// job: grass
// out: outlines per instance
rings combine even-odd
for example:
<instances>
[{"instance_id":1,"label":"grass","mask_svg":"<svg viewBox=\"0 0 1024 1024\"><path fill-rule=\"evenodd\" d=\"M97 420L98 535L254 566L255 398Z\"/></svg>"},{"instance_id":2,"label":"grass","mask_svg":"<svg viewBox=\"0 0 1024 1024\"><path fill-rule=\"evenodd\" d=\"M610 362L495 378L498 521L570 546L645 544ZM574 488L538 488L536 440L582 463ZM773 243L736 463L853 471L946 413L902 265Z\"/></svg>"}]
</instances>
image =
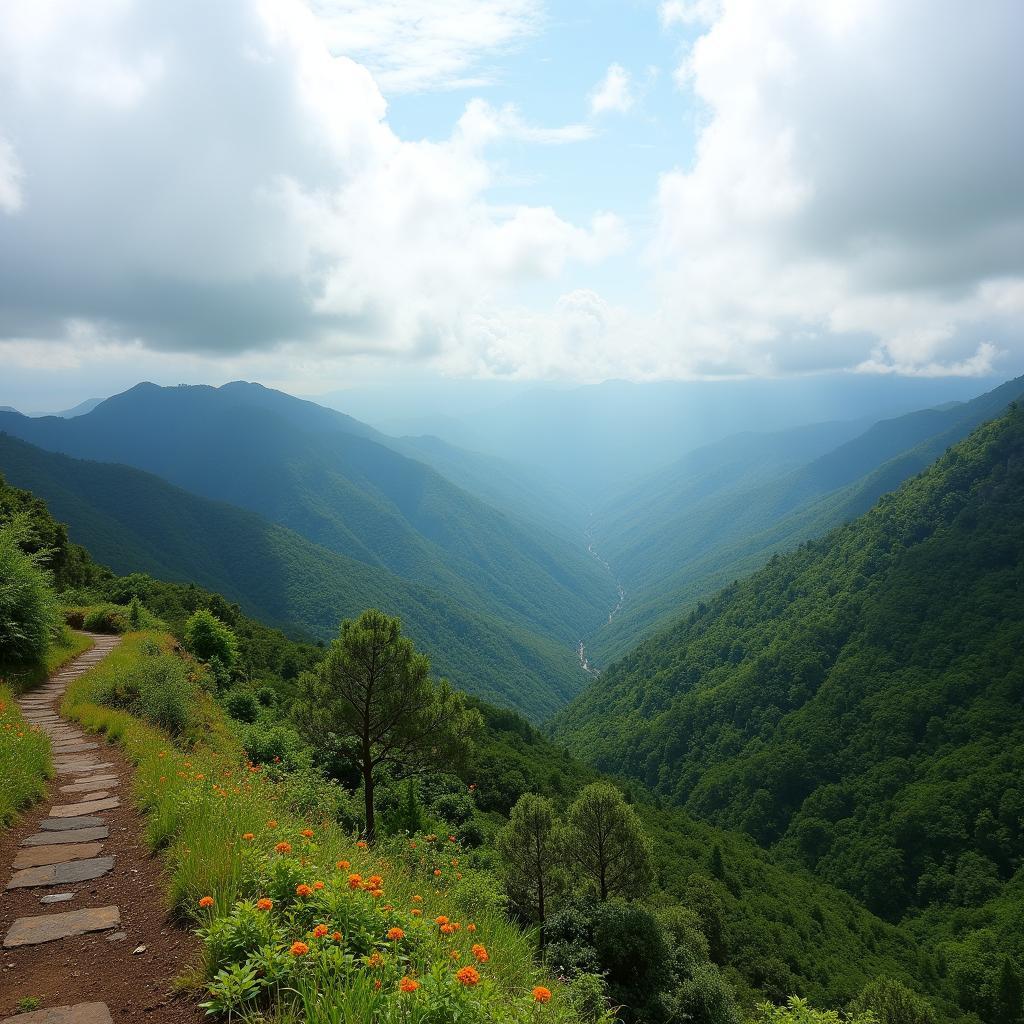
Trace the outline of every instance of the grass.
<instances>
[{"instance_id":1,"label":"grass","mask_svg":"<svg viewBox=\"0 0 1024 1024\"><path fill-rule=\"evenodd\" d=\"M6 673L0 684L0 827L8 827L19 812L45 795L47 781L53 774L49 740L41 730L26 723L15 704L15 695L43 681L56 670L91 646L91 641L83 635L66 630L40 665L15 673Z\"/></svg>"},{"instance_id":2,"label":"grass","mask_svg":"<svg viewBox=\"0 0 1024 1024\"><path fill-rule=\"evenodd\" d=\"M37 800L45 793L46 780L53 775L49 739L36 727L30 727L23 719L14 702L14 693L9 686L0 683L0 827L8 827L19 812Z\"/></svg>"},{"instance_id":3,"label":"grass","mask_svg":"<svg viewBox=\"0 0 1024 1024\"><path fill-rule=\"evenodd\" d=\"M475 1022L578 1021L567 987L543 977L534 960L534 940L502 915L497 885L486 872L460 867L461 851L445 837L396 840L369 850L332 821L310 820L296 808L295 791L308 792L308 780L275 780L253 767L213 701L196 686L189 698L189 719L175 738L124 709L99 703L146 692L145 678L169 647L169 638L156 633L133 633L107 658L68 689L63 709L87 728L120 743L136 766L134 793L146 817L146 840L165 855L172 913L200 928L205 942L204 972L210 1009L232 1016L258 1008L275 1020L333 1024L370 1020L413 1022L452 1020ZM465 984L456 973L466 966L479 973L479 982ZM350 875L381 878L377 886L350 885ZM532 990L540 984L553 993L550 1002L536 1002ZM440 916L461 926L447 935L435 921ZM473 943L486 946L486 963L478 962ZM416 980L414 992L399 988L404 977ZM307 952L290 953L295 942L306 944ZM270 910L257 909L261 898L273 901ZM325 937L313 933L318 923L329 928ZM387 938L392 928L402 929L402 939Z\"/></svg>"},{"instance_id":4,"label":"grass","mask_svg":"<svg viewBox=\"0 0 1024 1024\"><path fill-rule=\"evenodd\" d=\"M0 665L0 676L16 694L21 694L42 684L51 675L68 662L89 649L92 645L92 641L82 634L65 628L51 647L43 661L35 665L11 667Z\"/></svg>"}]
</instances>

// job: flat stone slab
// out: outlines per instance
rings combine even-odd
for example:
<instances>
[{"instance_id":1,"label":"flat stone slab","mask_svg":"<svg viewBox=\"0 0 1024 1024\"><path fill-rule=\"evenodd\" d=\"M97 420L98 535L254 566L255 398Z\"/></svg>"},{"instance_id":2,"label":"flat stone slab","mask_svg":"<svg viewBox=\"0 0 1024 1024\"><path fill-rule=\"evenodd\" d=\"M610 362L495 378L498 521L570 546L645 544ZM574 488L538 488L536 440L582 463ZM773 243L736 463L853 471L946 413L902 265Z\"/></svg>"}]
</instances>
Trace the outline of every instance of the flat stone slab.
<instances>
[{"instance_id":1,"label":"flat stone slab","mask_svg":"<svg viewBox=\"0 0 1024 1024\"><path fill-rule=\"evenodd\" d=\"M100 748L99 744L92 742L70 742L72 743L54 744L53 748L55 754L71 754Z\"/></svg>"},{"instance_id":2,"label":"flat stone slab","mask_svg":"<svg viewBox=\"0 0 1024 1024\"><path fill-rule=\"evenodd\" d=\"M75 860L93 858L102 852L102 842L88 842L86 843L70 843L26 848L19 851L14 858L13 867L19 869L67 862Z\"/></svg>"},{"instance_id":3,"label":"flat stone slab","mask_svg":"<svg viewBox=\"0 0 1024 1024\"><path fill-rule=\"evenodd\" d=\"M42 943L98 931L104 931L117 928L120 924L119 907L109 906L16 919L3 940L3 948L11 948Z\"/></svg>"},{"instance_id":4,"label":"flat stone slab","mask_svg":"<svg viewBox=\"0 0 1024 1024\"><path fill-rule=\"evenodd\" d=\"M69 901L74 897L74 893L70 892L63 892L61 893L51 894L40 897L40 903L46 905L61 902Z\"/></svg>"},{"instance_id":5,"label":"flat stone slab","mask_svg":"<svg viewBox=\"0 0 1024 1024\"><path fill-rule=\"evenodd\" d=\"M103 819L93 816L75 816L77 817L54 818L44 818L39 823L39 827L45 831L65 831L104 825Z\"/></svg>"},{"instance_id":6,"label":"flat stone slab","mask_svg":"<svg viewBox=\"0 0 1024 1024\"><path fill-rule=\"evenodd\" d=\"M100 790L83 794L77 794L79 796L79 803L104 800L110 797L111 793L105 790ZM72 806L77 806L80 804L76 804ZM68 794L72 796L76 794Z\"/></svg>"},{"instance_id":7,"label":"flat stone slab","mask_svg":"<svg viewBox=\"0 0 1024 1024\"><path fill-rule=\"evenodd\" d=\"M95 827L79 828L62 832L47 831L33 834L22 841L21 846L28 847L47 846L61 844L74 844L104 840L109 837L109 828L103 824ZM97 821L100 819L92 818L86 820Z\"/></svg>"},{"instance_id":8,"label":"flat stone slab","mask_svg":"<svg viewBox=\"0 0 1024 1024\"><path fill-rule=\"evenodd\" d=\"M88 792L94 790L116 788L119 784L119 780L117 776L109 775L105 775L59 787L61 793L75 793Z\"/></svg>"},{"instance_id":9,"label":"flat stone slab","mask_svg":"<svg viewBox=\"0 0 1024 1024\"><path fill-rule=\"evenodd\" d=\"M27 1013L19 1014L15 1017L5 1018L0 1024L113 1024L110 1012L105 1003L95 1002L43 1009Z\"/></svg>"},{"instance_id":10,"label":"flat stone slab","mask_svg":"<svg viewBox=\"0 0 1024 1024\"><path fill-rule=\"evenodd\" d=\"M91 814L113 809L120 806L119 797L111 797L106 799L86 801L70 804L53 806L50 810L50 817L66 817L87 814Z\"/></svg>"},{"instance_id":11,"label":"flat stone slab","mask_svg":"<svg viewBox=\"0 0 1024 1024\"><path fill-rule=\"evenodd\" d=\"M102 769L110 769L114 767L113 762L94 762L90 760L79 760L77 761L55 761L54 766L55 770L58 774L85 775L91 774Z\"/></svg>"},{"instance_id":12,"label":"flat stone slab","mask_svg":"<svg viewBox=\"0 0 1024 1024\"><path fill-rule=\"evenodd\" d=\"M99 878L113 869L115 859L112 855L77 861L39 866L16 871L6 886L7 890L58 884L70 884Z\"/></svg>"}]
</instances>

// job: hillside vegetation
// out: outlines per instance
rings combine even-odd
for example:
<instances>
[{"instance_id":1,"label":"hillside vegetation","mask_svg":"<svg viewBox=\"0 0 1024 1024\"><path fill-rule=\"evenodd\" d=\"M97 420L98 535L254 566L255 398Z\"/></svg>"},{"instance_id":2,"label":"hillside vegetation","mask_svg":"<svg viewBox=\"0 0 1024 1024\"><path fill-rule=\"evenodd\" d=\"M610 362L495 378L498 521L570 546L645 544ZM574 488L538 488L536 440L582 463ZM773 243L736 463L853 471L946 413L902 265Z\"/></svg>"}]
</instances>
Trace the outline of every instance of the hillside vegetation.
<instances>
[{"instance_id":1,"label":"hillside vegetation","mask_svg":"<svg viewBox=\"0 0 1024 1024\"><path fill-rule=\"evenodd\" d=\"M749 834L893 920L926 910L932 921L964 921L991 900L1015 901L1024 850L1024 645L1024 408L1014 405L1003 417L984 426L860 519L771 563L752 577L732 586L668 631L649 640L600 678L559 720L558 734L600 767L636 777L696 815ZM983 972L998 973L1000 955L1020 955L1020 933L991 908L980 912L998 945Z\"/></svg>"},{"instance_id":2,"label":"hillside vegetation","mask_svg":"<svg viewBox=\"0 0 1024 1024\"><path fill-rule=\"evenodd\" d=\"M56 515L99 561L120 573L143 573L170 581L192 582L222 594L252 615L302 637L325 639L341 619L373 606L401 616L411 637L432 657L436 670L470 693L510 706L538 719L561 707L578 689L580 673L571 647L512 624L478 607L468 607L433 588L408 582L382 567L373 567L314 544L295 532L248 511L193 495L152 475L120 465L79 460L42 450L0 433L0 470L14 484L44 498ZM58 582L68 582L74 566L62 570ZM49 544L53 539L44 535L38 543Z\"/></svg>"},{"instance_id":3,"label":"hillside vegetation","mask_svg":"<svg viewBox=\"0 0 1024 1024\"><path fill-rule=\"evenodd\" d=\"M670 625L681 613L727 584L760 568L773 553L784 552L866 512L879 498L931 464L943 452L1024 393L1024 380L1016 379L965 403L923 410L873 424L826 423L775 434L737 436L693 452L635 488L608 500L595 511L592 530L596 546L626 588L627 600L619 616L588 639L588 648L599 665L625 653L641 636Z\"/></svg>"}]
</instances>

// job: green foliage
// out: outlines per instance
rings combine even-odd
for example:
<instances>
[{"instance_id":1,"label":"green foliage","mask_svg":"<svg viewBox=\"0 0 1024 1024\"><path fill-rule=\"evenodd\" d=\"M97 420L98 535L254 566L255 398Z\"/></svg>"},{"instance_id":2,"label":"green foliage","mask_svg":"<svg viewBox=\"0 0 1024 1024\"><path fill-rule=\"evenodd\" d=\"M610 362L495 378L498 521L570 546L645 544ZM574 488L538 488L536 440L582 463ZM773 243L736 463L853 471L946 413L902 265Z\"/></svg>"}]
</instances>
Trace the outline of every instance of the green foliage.
<instances>
[{"instance_id":1,"label":"green foliage","mask_svg":"<svg viewBox=\"0 0 1024 1024\"><path fill-rule=\"evenodd\" d=\"M620 790L609 782L597 782L585 787L570 807L565 828L561 830L558 839L566 859L579 874L580 879L591 886L601 902L613 895L644 895L649 889L653 879L653 870L650 843L634 810L627 805Z\"/></svg>"},{"instance_id":2,"label":"green foliage","mask_svg":"<svg viewBox=\"0 0 1024 1024\"><path fill-rule=\"evenodd\" d=\"M878 1024L877 1020L870 1010L847 1015L831 1010L823 1011L812 1008L806 1001L798 997L790 997L785 1006L774 1006L767 1004L759 1005L757 1015L750 1020L749 1024Z\"/></svg>"},{"instance_id":3,"label":"green foliage","mask_svg":"<svg viewBox=\"0 0 1024 1024\"><path fill-rule=\"evenodd\" d=\"M46 781L53 773L49 741L37 727L29 727L17 709L12 690L0 682L0 829L9 825L17 813L43 795Z\"/></svg>"},{"instance_id":4,"label":"green foliage","mask_svg":"<svg viewBox=\"0 0 1024 1024\"><path fill-rule=\"evenodd\" d=\"M879 978L868 984L851 1004L850 1009L853 1013L869 1011L873 1013L879 1024L936 1024L937 1016L932 1006L925 999L897 980L886 978ZM1012 1018L1007 1018L1008 1024Z\"/></svg>"},{"instance_id":5,"label":"green foliage","mask_svg":"<svg viewBox=\"0 0 1024 1024\"><path fill-rule=\"evenodd\" d=\"M555 813L551 801L535 794L523 794L513 808L508 822L496 837L495 848L501 863L504 883L513 905L528 919L544 925L549 900L553 894L554 876L562 854L556 842Z\"/></svg>"},{"instance_id":6,"label":"green foliage","mask_svg":"<svg viewBox=\"0 0 1024 1024\"><path fill-rule=\"evenodd\" d=\"M41 662L58 634L61 621L48 575L33 556L23 551L19 542L22 534L16 522L0 526L0 666L17 667Z\"/></svg>"},{"instance_id":7,"label":"green foliage","mask_svg":"<svg viewBox=\"0 0 1024 1024\"><path fill-rule=\"evenodd\" d=\"M238 656L238 643L233 631L223 622L207 609L198 609L190 617L185 625L184 638L186 649L202 662L210 662L216 658L221 665L230 670Z\"/></svg>"},{"instance_id":8,"label":"green foliage","mask_svg":"<svg viewBox=\"0 0 1024 1024\"><path fill-rule=\"evenodd\" d=\"M299 680L299 698L292 713L300 730L311 744L318 745L328 736L335 736L345 757L360 770L365 798L365 831L369 842L375 838L374 787L383 769L393 778L401 778L444 764L457 765L469 745L469 737L481 727L480 717L445 680L435 683L430 677L429 659L416 652L411 641L401 635L401 622L376 610L367 610L356 620L345 620L322 662Z\"/></svg>"}]
</instances>

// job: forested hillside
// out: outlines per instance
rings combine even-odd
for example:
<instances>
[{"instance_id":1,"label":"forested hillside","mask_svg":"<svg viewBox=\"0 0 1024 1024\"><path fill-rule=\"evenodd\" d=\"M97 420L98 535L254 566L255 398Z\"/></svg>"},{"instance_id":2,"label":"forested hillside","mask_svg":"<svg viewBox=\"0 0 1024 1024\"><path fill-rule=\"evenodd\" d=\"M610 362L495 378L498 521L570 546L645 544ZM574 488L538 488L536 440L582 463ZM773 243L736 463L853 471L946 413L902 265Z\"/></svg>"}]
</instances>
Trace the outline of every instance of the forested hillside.
<instances>
[{"instance_id":1,"label":"forested hillside","mask_svg":"<svg viewBox=\"0 0 1024 1024\"><path fill-rule=\"evenodd\" d=\"M1024 408L1015 404L1003 417L982 427L860 519L771 563L641 646L599 678L558 720L557 734L601 768L635 777L700 817L746 832L893 920L927 908L932 915L954 908L978 909L994 898L1008 900L1024 856L1024 515ZM1020 933L995 911L984 919L1020 955Z\"/></svg>"},{"instance_id":2,"label":"forested hillside","mask_svg":"<svg viewBox=\"0 0 1024 1024\"><path fill-rule=\"evenodd\" d=\"M595 511L592 532L596 547L625 586L627 599L620 615L588 639L588 649L598 664L606 664L656 627L665 628L684 610L734 580L758 569L774 552L784 552L867 511L883 495L932 463L941 453L1024 394L1024 379L1016 379L972 400L880 421L865 429L862 423L825 423L774 434L737 436L693 452L639 486L611 499Z\"/></svg>"},{"instance_id":3,"label":"forested hillside","mask_svg":"<svg viewBox=\"0 0 1024 1024\"><path fill-rule=\"evenodd\" d=\"M433 588L409 582L380 567L372 567L312 543L295 532L248 511L193 495L152 475L119 465L78 460L50 453L0 433L0 470L11 483L44 498L60 521L69 524L71 536L118 573L146 573L171 581L193 582L223 594L251 614L296 634L324 640L333 634L339 620L374 605L401 616L411 637L432 657L436 670L470 692L539 718L554 711L576 692L580 675L572 649L478 609L469 608Z\"/></svg>"},{"instance_id":4,"label":"forested hillside","mask_svg":"<svg viewBox=\"0 0 1024 1024\"><path fill-rule=\"evenodd\" d=\"M440 592L474 613L497 617L563 644L574 645L579 637L603 621L615 600L613 583L581 547L517 520L472 497L420 461L404 457L378 441L372 429L342 414L252 384L236 383L219 388L197 387L162 388L143 383L73 420L0 414L0 429L53 452L138 467L203 497L230 502L289 528L319 546Z\"/></svg>"}]
</instances>

